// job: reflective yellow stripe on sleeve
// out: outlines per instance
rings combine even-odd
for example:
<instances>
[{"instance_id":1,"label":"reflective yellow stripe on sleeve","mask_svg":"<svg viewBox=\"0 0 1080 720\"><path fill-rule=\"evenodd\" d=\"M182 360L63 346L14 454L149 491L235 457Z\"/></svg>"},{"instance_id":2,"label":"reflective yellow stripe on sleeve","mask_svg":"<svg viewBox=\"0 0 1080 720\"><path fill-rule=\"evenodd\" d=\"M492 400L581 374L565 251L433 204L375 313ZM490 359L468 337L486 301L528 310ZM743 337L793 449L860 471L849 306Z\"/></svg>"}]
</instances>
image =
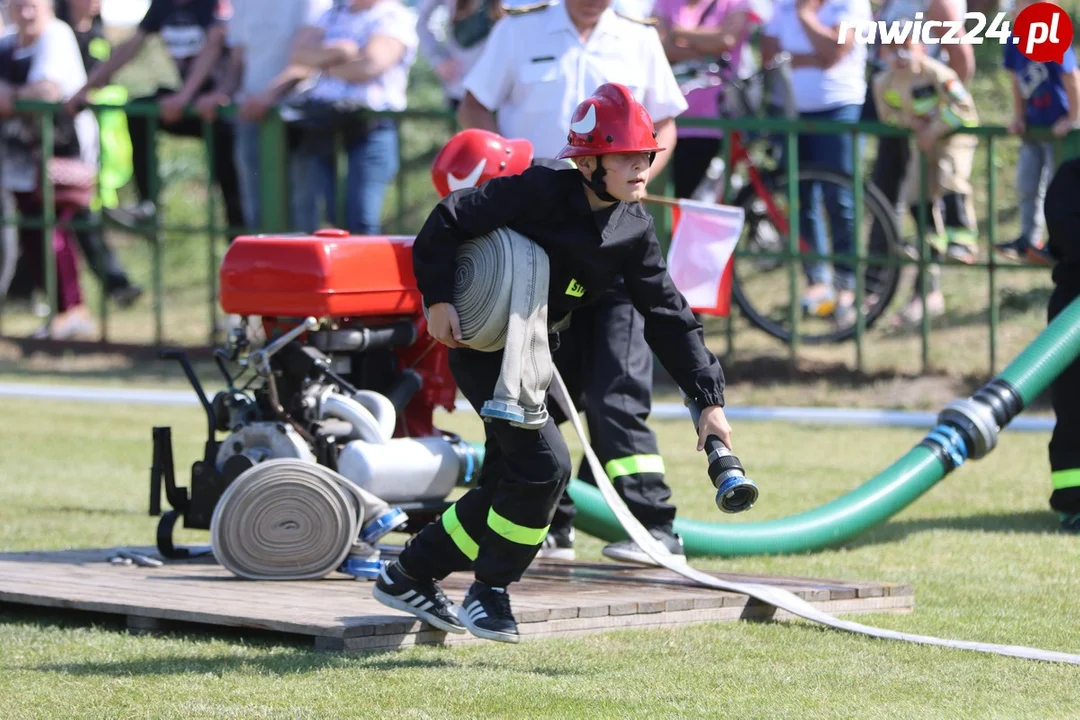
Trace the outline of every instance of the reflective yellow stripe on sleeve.
<instances>
[{"instance_id":1,"label":"reflective yellow stripe on sleeve","mask_svg":"<svg viewBox=\"0 0 1080 720\"><path fill-rule=\"evenodd\" d=\"M540 545L546 537L550 526L546 526L542 528L530 528L512 522L499 514L493 508L489 511L488 520L488 525L490 529L499 535L512 542L523 545L534 546Z\"/></svg>"},{"instance_id":2,"label":"reflective yellow stripe on sleeve","mask_svg":"<svg viewBox=\"0 0 1080 720\"><path fill-rule=\"evenodd\" d=\"M477 560L479 547L476 542L471 538L458 519L456 515L456 504L450 507L442 516L442 521L444 528L461 552L470 560Z\"/></svg>"},{"instance_id":3,"label":"reflective yellow stripe on sleeve","mask_svg":"<svg viewBox=\"0 0 1080 720\"><path fill-rule=\"evenodd\" d=\"M665 470L663 458L659 455L637 455L610 460L605 466L605 470L609 478L613 480L618 477L644 473L656 473L663 474Z\"/></svg>"}]
</instances>

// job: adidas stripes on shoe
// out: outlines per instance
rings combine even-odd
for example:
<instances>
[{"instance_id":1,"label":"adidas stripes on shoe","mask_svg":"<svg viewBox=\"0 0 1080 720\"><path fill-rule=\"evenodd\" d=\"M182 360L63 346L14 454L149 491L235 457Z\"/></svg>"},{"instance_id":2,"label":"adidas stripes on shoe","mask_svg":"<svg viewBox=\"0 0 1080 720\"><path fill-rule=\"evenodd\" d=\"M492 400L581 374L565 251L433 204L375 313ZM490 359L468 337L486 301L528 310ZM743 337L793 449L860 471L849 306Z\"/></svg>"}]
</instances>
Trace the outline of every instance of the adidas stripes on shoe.
<instances>
[{"instance_id":1,"label":"adidas stripes on shoe","mask_svg":"<svg viewBox=\"0 0 1080 720\"><path fill-rule=\"evenodd\" d=\"M494 587L475 581L466 595L459 617L473 635L486 639L503 642L516 643L520 640L516 621L512 613L509 596L505 588Z\"/></svg>"},{"instance_id":2,"label":"adidas stripes on shoe","mask_svg":"<svg viewBox=\"0 0 1080 720\"><path fill-rule=\"evenodd\" d=\"M425 581L416 580L405 573L396 561L381 571L372 592L377 601L387 606L413 615L436 628L450 633L463 634L467 631L458 618L459 609L442 591L436 582L430 579Z\"/></svg>"}]
</instances>

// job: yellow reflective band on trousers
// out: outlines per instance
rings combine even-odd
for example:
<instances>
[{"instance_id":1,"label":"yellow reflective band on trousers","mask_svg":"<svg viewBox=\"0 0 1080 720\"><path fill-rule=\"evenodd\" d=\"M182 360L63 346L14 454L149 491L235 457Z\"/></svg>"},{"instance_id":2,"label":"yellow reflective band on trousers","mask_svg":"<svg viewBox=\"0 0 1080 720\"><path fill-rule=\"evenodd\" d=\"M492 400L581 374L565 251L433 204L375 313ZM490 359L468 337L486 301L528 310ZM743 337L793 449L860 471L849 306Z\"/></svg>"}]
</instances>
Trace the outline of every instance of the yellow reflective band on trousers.
<instances>
[{"instance_id":1,"label":"yellow reflective band on trousers","mask_svg":"<svg viewBox=\"0 0 1080 720\"><path fill-rule=\"evenodd\" d=\"M461 552L470 560L476 561L478 555L478 545L469 535L456 516L456 505L452 505L442 516L442 521L444 528Z\"/></svg>"},{"instance_id":2,"label":"yellow reflective band on trousers","mask_svg":"<svg viewBox=\"0 0 1080 720\"><path fill-rule=\"evenodd\" d=\"M618 477L644 473L656 473L663 474L665 470L663 458L658 455L637 455L610 460L605 466L605 470L609 478L613 480Z\"/></svg>"},{"instance_id":3,"label":"yellow reflective band on trousers","mask_svg":"<svg viewBox=\"0 0 1080 720\"><path fill-rule=\"evenodd\" d=\"M1053 489L1057 490L1075 487L1080 487L1080 469L1071 469L1054 472L1052 474L1052 479Z\"/></svg>"},{"instance_id":4,"label":"yellow reflective band on trousers","mask_svg":"<svg viewBox=\"0 0 1080 720\"><path fill-rule=\"evenodd\" d=\"M488 525L491 530L508 540L518 544L530 546L538 546L545 540L550 525L542 528L531 528L516 524L500 515L493 508L489 510Z\"/></svg>"}]
</instances>

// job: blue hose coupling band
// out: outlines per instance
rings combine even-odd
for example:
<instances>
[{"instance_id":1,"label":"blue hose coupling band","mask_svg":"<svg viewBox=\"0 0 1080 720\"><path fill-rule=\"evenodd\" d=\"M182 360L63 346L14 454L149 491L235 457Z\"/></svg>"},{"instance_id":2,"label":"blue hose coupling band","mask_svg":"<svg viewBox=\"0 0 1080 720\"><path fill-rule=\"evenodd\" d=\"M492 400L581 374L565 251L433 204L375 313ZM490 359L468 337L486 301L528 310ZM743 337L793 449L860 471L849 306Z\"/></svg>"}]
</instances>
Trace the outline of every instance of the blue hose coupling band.
<instances>
[{"instance_id":1,"label":"blue hose coupling band","mask_svg":"<svg viewBox=\"0 0 1080 720\"><path fill-rule=\"evenodd\" d=\"M756 484L746 476L731 476L723 481L717 488L716 503L719 509L726 513L739 513L750 509L757 500L759 493Z\"/></svg>"},{"instance_id":2,"label":"blue hose coupling band","mask_svg":"<svg viewBox=\"0 0 1080 720\"><path fill-rule=\"evenodd\" d=\"M954 428L947 425L939 425L926 435L925 441L934 441L948 457L952 464L952 469L958 468L966 461L968 449L962 436Z\"/></svg>"},{"instance_id":3,"label":"blue hose coupling band","mask_svg":"<svg viewBox=\"0 0 1080 720\"><path fill-rule=\"evenodd\" d=\"M466 485L471 483L475 471L476 459L476 454L472 447L466 447L464 450L465 466L464 477L462 483Z\"/></svg>"},{"instance_id":4,"label":"blue hose coupling band","mask_svg":"<svg viewBox=\"0 0 1080 720\"><path fill-rule=\"evenodd\" d=\"M514 423L525 423L525 411L520 405L494 400L489 400L483 404L480 414L483 419L499 419Z\"/></svg>"},{"instance_id":5,"label":"blue hose coupling band","mask_svg":"<svg viewBox=\"0 0 1080 720\"><path fill-rule=\"evenodd\" d=\"M360 541L374 546L379 539L407 522L408 518L407 514L399 508L390 508L385 512L379 515L363 526L359 537Z\"/></svg>"},{"instance_id":6,"label":"blue hose coupling band","mask_svg":"<svg viewBox=\"0 0 1080 720\"><path fill-rule=\"evenodd\" d=\"M368 559L357 557L349 557L345 561L339 568L339 572L350 575L358 579L371 580L377 579L384 566L384 561L378 558L372 559Z\"/></svg>"}]
</instances>

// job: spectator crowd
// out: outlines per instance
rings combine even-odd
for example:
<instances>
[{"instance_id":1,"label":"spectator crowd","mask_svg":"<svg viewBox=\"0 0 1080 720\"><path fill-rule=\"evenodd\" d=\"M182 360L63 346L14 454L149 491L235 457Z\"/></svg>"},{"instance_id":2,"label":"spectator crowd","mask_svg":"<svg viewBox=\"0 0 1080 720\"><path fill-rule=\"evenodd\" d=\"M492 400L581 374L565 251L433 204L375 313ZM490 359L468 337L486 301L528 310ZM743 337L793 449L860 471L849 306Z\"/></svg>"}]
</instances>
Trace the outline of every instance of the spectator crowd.
<instances>
[{"instance_id":1,"label":"spectator crowd","mask_svg":"<svg viewBox=\"0 0 1080 720\"><path fill-rule=\"evenodd\" d=\"M648 107L671 152L658 157L655 172L669 163L677 197L699 193L722 142L719 129L676 127L674 118L717 118L723 88L680 85L681 79L725 55L740 76L785 52L794 113L800 118L851 123L876 119L912 129L916 136L880 139L871 179L897 211L919 214L918 158L928 158L929 239L934 255L972 263L979 253L970 179L977 138L949 133L980 122L969 88L976 71L971 45L868 44L839 36L841 21L964 20L967 0L747 0L554 0L526 5L487 0L421 0L417 8L393 0L152 0L143 20L115 46L101 20L100 0L5 0L0 53L0 171L4 215L41 216L41 124L13 110L15 100L37 99L64 104L55 121L52 178L57 187L56 217L81 223L79 231L55 233L60 312L41 331L42 337L73 338L94 330L78 280L83 261L101 281L111 301L126 307L142 295L92 221L99 212L132 229L159 221L151 133L200 138L209 122L213 139L212 167L232 236L261 225L260 124L274 108L287 124L290 229L309 232L327 223L361 234L379 234L387 189L397 173L400 137L394 121L371 113L406 110L410 74L419 56L433 68L461 125L529 139L542 159L556 151L572 108L603 82L622 82ZM1013 80L1013 133L1047 127L1060 138L1076 127L1080 111L1080 74L1071 48L1061 62L1032 62L1007 42L1000 61ZM1044 262L1042 202L1055 163L1051 141L1024 139L1016 172L1021 233L993 250L1013 260ZM800 187L800 226L816 252L852 253L855 239L853 196L836 185ZM0 247L0 298L27 302L43 284L41 231L7 229ZM855 270L845 263L808 262L803 310L854 323ZM130 99L113 78L136 59L152 35L158 37L180 78L179 86ZM803 134L798 139L798 164L851 174L856 151L851 135ZM87 105L119 105L137 100L157 105L157 117L114 110L86 110ZM945 311L939 278L930 272L927 309L936 314ZM917 287L901 319L917 323L923 308ZM338 207L339 151L344 152L344 202ZM131 181L136 201L121 207L118 191ZM221 107L236 105L236 115L222 117ZM1015 0L1014 15L1032 1ZM611 59L630 50L625 62Z\"/></svg>"}]
</instances>

